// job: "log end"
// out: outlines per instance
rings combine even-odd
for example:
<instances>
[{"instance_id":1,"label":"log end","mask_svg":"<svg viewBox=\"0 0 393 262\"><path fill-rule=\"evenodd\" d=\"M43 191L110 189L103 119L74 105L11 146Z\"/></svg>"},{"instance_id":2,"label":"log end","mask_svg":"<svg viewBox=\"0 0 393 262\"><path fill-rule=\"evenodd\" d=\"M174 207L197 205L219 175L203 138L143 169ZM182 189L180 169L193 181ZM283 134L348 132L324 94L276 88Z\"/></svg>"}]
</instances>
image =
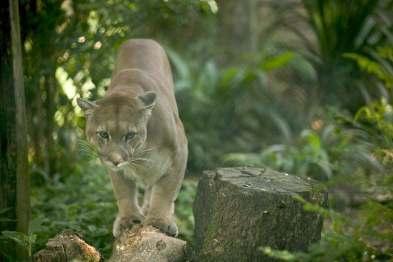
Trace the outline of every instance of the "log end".
<instances>
[{"instance_id":1,"label":"log end","mask_svg":"<svg viewBox=\"0 0 393 262\"><path fill-rule=\"evenodd\" d=\"M34 255L33 261L40 262L63 261L79 261L96 262L100 261L101 257L99 252L93 247L88 244L83 240L76 234L70 231L64 231L48 241L46 245L46 248L41 250Z\"/></svg>"}]
</instances>

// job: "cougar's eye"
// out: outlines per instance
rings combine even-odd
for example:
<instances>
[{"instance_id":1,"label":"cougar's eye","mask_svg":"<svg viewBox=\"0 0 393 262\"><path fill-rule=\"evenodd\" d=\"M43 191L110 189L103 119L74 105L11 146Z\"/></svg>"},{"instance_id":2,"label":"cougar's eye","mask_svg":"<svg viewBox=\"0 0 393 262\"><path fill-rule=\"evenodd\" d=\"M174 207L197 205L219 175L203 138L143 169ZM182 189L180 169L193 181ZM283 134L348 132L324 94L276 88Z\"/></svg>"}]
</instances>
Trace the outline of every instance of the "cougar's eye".
<instances>
[{"instance_id":1,"label":"cougar's eye","mask_svg":"<svg viewBox=\"0 0 393 262\"><path fill-rule=\"evenodd\" d=\"M132 131L128 132L125 136L125 140L128 141L134 138L136 134L136 132L133 132Z\"/></svg>"},{"instance_id":2,"label":"cougar's eye","mask_svg":"<svg viewBox=\"0 0 393 262\"><path fill-rule=\"evenodd\" d=\"M97 134L99 137L106 140L109 139L109 135L108 132L104 131L98 131Z\"/></svg>"}]
</instances>

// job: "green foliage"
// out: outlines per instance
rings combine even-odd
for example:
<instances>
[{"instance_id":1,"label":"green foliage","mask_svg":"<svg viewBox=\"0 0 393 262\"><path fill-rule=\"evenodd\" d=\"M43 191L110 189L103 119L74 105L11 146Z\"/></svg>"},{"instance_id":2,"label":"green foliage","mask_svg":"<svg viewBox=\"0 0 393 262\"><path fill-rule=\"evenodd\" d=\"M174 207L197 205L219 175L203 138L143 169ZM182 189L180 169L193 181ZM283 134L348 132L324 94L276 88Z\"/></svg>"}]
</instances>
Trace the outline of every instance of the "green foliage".
<instances>
[{"instance_id":1,"label":"green foliage","mask_svg":"<svg viewBox=\"0 0 393 262\"><path fill-rule=\"evenodd\" d=\"M295 107L291 108L285 107L277 98L283 90L275 90L268 88L267 77L267 72L274 72L285 67L291 67L303 62L302 58L291 52L283 51L277 54L262 56L246 65L242 65L220 68L212 61L207 61L203 65L186 62L176 51L170 50L169 55L175 69L176 94L182 118L188 135L190 152L188 168L193 172L199 172L203 169L212 168L222 161L222 155L238 149L249 151L260 147L260 143L278 137L271 134L277 129L286 134L289 125L297 126L301 123ZM227 137L231 143L222 143L222 137ZM286 119L291 122L284 122L281 115L287 115ZM262 121L267 118L274 121ZM260 137L265 137L262 142Z\"/></svg>"},{"instance_id":2,"label":"green foliage","mask_svg":"<svg viewBox=\"0 0 393 262\"><path fill-rule=\"evenodd\" d=\"M384 82L387 87L391 87L393 84L393 78L391 74L386 71L380 63L373 61L365 56L364 56L357 54L346 54L345 57L355 60L359 67L368 73L374 75L380 80Z\"/></svg>"},{"instance_id":3,"label":"green foliage","mask_svg":"<svg viewBox=\"0 0 393 262\"><path fill-rule=\"evenodd\" d=\"M75 165L76 172L63 178L59 177L53 181L48 181L42 186L34 188L32 194L32 212L31 231L37 235L37 243L35 247L36 251L43 248L48 239L53 237L60 232L67 229L72 230L83 236L88 243L94 245L104 256L108 256L111 250L112 235L111 230L112 223L117 212L109 178L104 169L93 162L83 162Z\"/></svg>"},{"instance_id":4,"label":"green foliage","mask_svg":"<svg viewBox=\"0 0 393 262\"><path fill-rule=\"evenodd\" d=\"M302 130L298 137L292 136L292 139L286 143L280 144L275 144L264 147L260 152L252 153L232 153L224 156L224 160L227 164L234 165L269 166L282 171L306 177L307 176L320 180L327 180L333 177L347 176L348 172L361 166L365 168L371 168L378 171L382 166L375 159L368 143L358 139L361 135L360 130L346 129L328 119L316 119L311 124L311 128ZM357 155L352 153L357 151Z\"/></svg>"},{"instance_id":5,"label":"green foliage","mask_svg":"<svg viewBox=\"0 0 393 262\"><path fill-rule=\"evenodd\" d=\"M112 234L112 224L117 213L116 202L114 198L109 177L103 167L94 161L87 162L82 160L74 167L77 171L63 178L58 177L53 181L49 180L41 186L33 188L32 201L32 208L33 212L32 216L31 227L32 235L37 237L34 247L34 252L43 248L48 240L64 230L71 230L77 233L90 244L97 248L105 258L109 258L112 248L113 237ZM193 230L192 202L195 194L196 182L187 180L184 183L176 204L176 213L178 220L180 235L183 239L190 240Z\"/></svg>"},{"instance_id":6,"label":"green foliage","mask_svg":"<svg viewBox=\"0 0 393 262\"><path fill-rule=\"evenodd\" d=\"M266 61L263 61L261 65L260 65L263 70L266 71L270 71L272 70L281 68L286 65L295 58L295 54L293 52L287 51Z\"/></svg>"},{"instance_id":7,"label":"green foliage","mask_svg":"<svg viewBox=\"0 0 393 262\"><path fill-rule=\"evenodd\" d=\"M33 253L32 252L33 245L35 244L37 236L34 234L26 235L20 232L12 231L2 231L0 237L0 253L4 255L10 261L17 259L9 256L8 250L5 248L8 247L7 241L8 242L12 241L12 244L17 245L24 248L27 252L27 256L31 257Z\"/></svg>"},{"instance_id":8,"label":"green foliage","mask_svg":"<svg viewBox=\"0 0 393 262\"><path fill-rule=\"evenodd\" d=\"M212 13L216 13L218 11L218 7L216 1L214 0L200 0L201 5L203 6L203 4L207 5L210 10Z\"/></svg>"},{"instance_id":9,"label":"green foliage","mask_svg":"<svg viewBox=\"0 0 393 262\"><path fill-rule=\"evenodd\" d=\"M390 44L392 37L391 32L392 28L391 13L393 5L391 0L362 0L354 2L350 0L302 0L303 4L308 15L307 18L310 25L317 40L317 50L310 46L307 51L307 57L316 69L318 75L320 94L329 104L340 105L354 112L362 105L363 99L360 92L354 93L354 88L360 90L369 88L373 85L372 81L367 81L367 78L363 78L362 73L358 69L348 58L356 60L364 65L366 63L369 70L373 70L381 73L378 65L369 61L375 55L369 51Z\"/></svg>"},{"instance_id":10,"label":"green foliage","mask_svg":"<svg viewBox=\"0 0 393 262\"><path fill-rule=\"evenodd\" d=\"M365 57L355 54L348 54L347 57L355 60L357 63L360 69L373 76L385 86L380 87L385 95L368 104L359 108L352 123L356 127L363 130L368 134L371 141L376 147L376 152L385 164L391 161L386 159L391 159L391 149L393 145L393 105L391 97L393 84L393 55L392 57L393 49L391 46L381 46L376 49L376 51L371 50L370 52L374 54L375 61L373 61Z\"/></svg>"},{"instance_id":11,"label":"green foliage","mask_svg":"<svg viewBox=\"0 0 393 262\"><path fill-rule=\"evenodd\" d=\"M358 0L355 5L351 0L332 0L328 1L318 0L304 0L303 3L309 15L308 17L318 40L319 51L321 60L328 64L335 60L340 59L342 54L349 51L356 51L364 47L369 39L369 34L373 32L368 28L370 16L378 5L379 0ZM367 32L363 31L370 30Z\"/></svg>"},{"instance_id":12,"label":"green foliage","mask_svg":"<svg viewBox=\"0 0 393 262\"><path fill-rule=\"evenodd\" d=\"M318 167L320 175L320 179L324 177L329 178L332 174L332 165L329 160L327 149L322 144L321 137L314 130L304 130L300 136L299 141L292 145L278 144L272 145L265 148L259 153L248 153L250 154L232 153L227 155L223 158L228 164L235 165L243 164L255 166L262 166L267 165L279 170L285 170L301 176L316 176L315 171L315 167Z\"/></svg>"},{"instance_id":13,"label":"green foliage","mask_svg":"<svg viewBox=\"0 0 393 262\"><path fill-rule=\"evenodd\" d=\"M341 214L330 209L326 209L308 202L297 195L296 199L304 204L304 209L311 212L316 212L322 215L328 221L329 227L322 235L321 241L310 246L307 252L290 252L271 249L270 247L261 247L260 250L269 256L284 261L376 261L388 261L393 258L393 246L391 245L393 237L393 233L389 228L393 221L393 206L384 206L374 201L366 202L360 209L360 215L354 220L353 215L349 216Z\"/></svg>"},{"instance_id":14,"label":"green foliage","mask_svg":"<svg viewBox=\"0 0 393 262\"><path fill-rule=\"evenodd\" d=\"M186 179L183 183L181 190L175 204L175 212L177 220L178 225L180 230L179 237L187 241L192 241L193 232L194 228L194 218L192 210L192 207L196 192L197 181L190 179Z\"/></svg>"},{"instance_id":15,"label":"green foliage","mask_svg":"<svg viewBox=\"0 0 393 262\"><path fill-rule=\"evenodd\" d=\"M344 54L344 57L354 60L357 64L359 68L369 74L374 76L384 84L388 88L393 88L393 46L383 45L378 47L377 47L376 51L370 51L372 58L367 57L361 54L353 53Z\"/></svg>"},{"instance_id":16,"label":"green foliage","mask_svg":"<svg viewBox=\"0 0 393 262\"><path fill-rule=\"evenodd\" d=\"M173 66L176 83L176 96L189 141L190 152L188 173L199 174L202 170L224 165L266 165L282 171L325 181L330 191L331 209L326 210L304 203L307 210L320 213L326 217L327 222L321 241L310 248L307 253L294 253L263 248L264 252L282 260L313 261L352 261L387 260L392 258L392 236L388 226L392 224L392 194L393 140L391 88L392 78L391 18L389 14L392 0L340 0L303 0L306 14L316 40L309 45L309 52L300 56L300 48L288 52L277 35L273 41L267 36L266 44L254 53L240 53L226 60L241 61L234 64L221 62L225 47L212 45L222 26L225 17L233 18L233 14L222 14L214 0L147 0L125 1L88 0L59 2L43 0L37 8L32 1L22 1L27 96L30 127L30 158L33 174L33 210L30 237L7 234L7 241L24 243L30 250L36 235L33 251L42 248L49 238L66 229L74 230L108 258L113 240L111 229L116 209L110 182L103 168L94 162L97 152L82 137L83 117L75 102L77 96L96 99L103 95L110 80L116 49L124 40L134 37L155 38L165 46ZM193 229L192 201L195 195L196 181L186 179L176 203L176 212L182 238L191 241ZM272 10L279 16L283 11L291 14L297 10L285 8L285 3L273 1L279 10ZM366 105L359 98L353 87L366 87L363 92L370 102ZM342 108L321 109L324 105L346 99ZM251 32L253 37L263 39L261 32ZM232 1L241 9L243 1ZM355 204L352 198L359 196L363 198ZM214 20L216 11L222 20ZM258 23L251 27L259 28Z\"/></svg>"},{"instance_id":17,"label":"green foliage","mask_svg":"<svg viewBox=\"0 0 393 262\"><path fill-rule=\"evenodd\" d=\"M385 98L380 100L372 103L359 109L355 117L355 121L363 128L367 130L368 133L373 135L374 139L378 139L378 143L381 147L388 148L392 147L393 143L393 110L392 103L389 103ZM372 141L377 143L377 140Z\"/></svg>"}]
</instances>

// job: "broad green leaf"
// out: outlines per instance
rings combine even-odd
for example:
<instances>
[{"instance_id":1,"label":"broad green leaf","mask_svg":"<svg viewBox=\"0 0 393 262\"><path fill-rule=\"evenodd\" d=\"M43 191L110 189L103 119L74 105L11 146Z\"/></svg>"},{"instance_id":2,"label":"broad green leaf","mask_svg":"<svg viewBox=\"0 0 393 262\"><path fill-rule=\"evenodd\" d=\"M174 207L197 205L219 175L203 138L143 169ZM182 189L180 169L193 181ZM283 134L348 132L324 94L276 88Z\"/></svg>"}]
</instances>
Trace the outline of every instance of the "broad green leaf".
<instances>
[{"instance_id":1,"label":"broad green leaf","mask_svg":"<svg viewBox=\"0 0 393 262\"><path fill-rule=\"evenodd\" d=\"M281 68L285 66L295 58L295 54L293 52L287 51L271 58L269 58L263 61L260 65L260 67L262 70L269 71Z\"/></svg>"}]
</instances>

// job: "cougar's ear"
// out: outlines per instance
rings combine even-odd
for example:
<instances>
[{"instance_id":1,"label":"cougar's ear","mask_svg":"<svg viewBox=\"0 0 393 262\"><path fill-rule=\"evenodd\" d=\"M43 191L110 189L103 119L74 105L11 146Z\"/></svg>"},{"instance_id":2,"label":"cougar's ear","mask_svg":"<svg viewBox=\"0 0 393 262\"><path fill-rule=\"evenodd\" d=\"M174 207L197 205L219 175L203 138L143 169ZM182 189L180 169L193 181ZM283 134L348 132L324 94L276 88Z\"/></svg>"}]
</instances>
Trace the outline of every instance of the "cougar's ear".
<instances>
[{"instance_id":1,"label":"cougar's ear","mask_svg":"<svg viewBox=\"0 0 393 262\"><path fill-rule=\"evenodd\" d=\"M156 98L157 96L155 92L151 91L149 91L142 95L138 96L138 100L139 98L142 102L144 107L142 108L145 109L151 110L154 106L156 102Z\"/></svg>"},{"instance_id":2,"label":"cougar's ear","mask_svg":"<svg viewBox=\"0 0 393 262\"><path fill-rule=\"evenodd\" d=\"M86 100L79 98L77 98L77 103L79 107L83 110L86 115L91 114L92 110L97 107L97 104L94 102Z\"/></svg>"}]
</instances>

